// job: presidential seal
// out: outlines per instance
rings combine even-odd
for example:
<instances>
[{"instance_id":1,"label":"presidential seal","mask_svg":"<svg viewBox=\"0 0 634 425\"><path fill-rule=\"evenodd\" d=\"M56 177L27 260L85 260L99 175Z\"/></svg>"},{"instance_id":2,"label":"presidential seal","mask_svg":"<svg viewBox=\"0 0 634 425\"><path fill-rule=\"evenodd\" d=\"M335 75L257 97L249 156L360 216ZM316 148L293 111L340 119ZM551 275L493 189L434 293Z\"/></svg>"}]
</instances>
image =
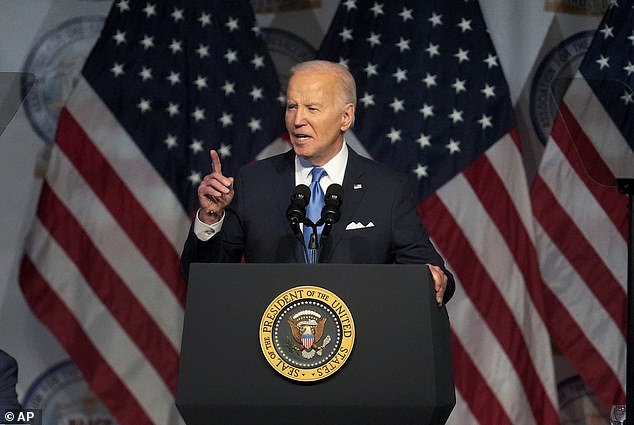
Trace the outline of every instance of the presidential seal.
<instances>
[{"instance_id":1,"label":"presidential seal","mask_svg":"<svg viewBox=\"0 0 634 425\"><path fill-rule=\"evenodd\" d=\"M350 357L355 337L355 329L352 315L343 301L333 293L323 288L312 286L300 286L285 291L273 300L264 312L260 325L259 335L262 352L270 365L280 374L294 381L316 381L329 377L339 370Z\"/></svg>"}]
</instances>

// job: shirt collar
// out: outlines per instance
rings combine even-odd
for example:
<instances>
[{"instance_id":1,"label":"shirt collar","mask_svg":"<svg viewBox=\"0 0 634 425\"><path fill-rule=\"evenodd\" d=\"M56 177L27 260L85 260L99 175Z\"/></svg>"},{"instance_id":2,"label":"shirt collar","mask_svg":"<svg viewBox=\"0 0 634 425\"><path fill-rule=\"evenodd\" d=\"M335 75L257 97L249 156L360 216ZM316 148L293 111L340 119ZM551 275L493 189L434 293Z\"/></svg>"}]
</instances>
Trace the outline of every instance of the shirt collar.
<instances>
[{"instance_id":1,"label":"shirt collar","mask_svg":"<svg viewBox=\"0 0 634 425\"><path fill-rule=\"evenodd\" d=\"M325 169L329 183L336 183L342 185L348 157L348 149L345 140L339 153L323 166L321 168ZM295 170L296 184L310 184L312 178L310 174L314 167L301 159L300 157L296 156L295 159Z\"/></svg>"}]
</instances>

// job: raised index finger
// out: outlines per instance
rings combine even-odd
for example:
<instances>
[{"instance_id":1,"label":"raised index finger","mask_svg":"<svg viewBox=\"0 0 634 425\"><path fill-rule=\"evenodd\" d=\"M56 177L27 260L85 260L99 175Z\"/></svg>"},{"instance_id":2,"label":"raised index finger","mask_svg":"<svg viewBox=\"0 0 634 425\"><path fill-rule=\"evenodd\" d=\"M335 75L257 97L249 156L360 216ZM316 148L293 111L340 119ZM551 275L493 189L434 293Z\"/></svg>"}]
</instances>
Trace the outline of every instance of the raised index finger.
<instances>
[{"instance_id":1,"label":"raised index finger","mask_svg":"<svg viewBox=\"0 0 634 425\"><path fill-rule=\"evenodd\" d=\"M210 154L212 165L212 172L216 172L220 174L222 174L222 169L220 159L218 154L214 149L210 150Z\"/></svg>"}]
</instances>

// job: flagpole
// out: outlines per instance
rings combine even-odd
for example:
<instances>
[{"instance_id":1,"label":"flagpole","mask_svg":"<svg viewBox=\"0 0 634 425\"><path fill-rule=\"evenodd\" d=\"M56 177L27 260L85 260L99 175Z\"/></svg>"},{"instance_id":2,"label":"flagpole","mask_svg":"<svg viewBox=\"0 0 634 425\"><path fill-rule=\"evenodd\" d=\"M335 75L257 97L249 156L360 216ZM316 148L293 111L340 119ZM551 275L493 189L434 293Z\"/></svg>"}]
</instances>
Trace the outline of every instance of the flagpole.
<instances>
[{"instance_id":1,"label":"flagpole","mask_svg":"<svg viewBox=\"0 0 634 425\"><path fill-rule=\"evenodd\" d=\"M620 193L628 194L629 227L628 234L627 286L627 330L626 353L626 423L634 423L634 389L634 250L633 246L634 242L634 179L628 178L621 178L617 180L617 187Z\"/></svg>"}]
</instances>

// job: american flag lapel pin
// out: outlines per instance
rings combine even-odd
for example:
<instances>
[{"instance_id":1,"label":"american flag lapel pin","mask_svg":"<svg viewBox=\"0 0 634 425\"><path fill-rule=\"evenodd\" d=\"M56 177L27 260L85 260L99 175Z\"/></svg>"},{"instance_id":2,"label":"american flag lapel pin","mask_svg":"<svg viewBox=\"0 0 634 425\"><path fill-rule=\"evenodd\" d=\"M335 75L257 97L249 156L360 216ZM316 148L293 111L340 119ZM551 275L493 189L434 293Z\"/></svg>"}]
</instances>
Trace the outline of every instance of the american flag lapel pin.
<instances>
[{"instance_id":1,"label":"american flag lapel pin","mask_svg":"<svg viewBox=\"0 0 634 425\"><path fill-rule=\"evenodd\" d=\"M357 183L353 185L353 189L358 190L356 189L361 189L363 187L362 184Z\"/></svg>"}]
</instances>

